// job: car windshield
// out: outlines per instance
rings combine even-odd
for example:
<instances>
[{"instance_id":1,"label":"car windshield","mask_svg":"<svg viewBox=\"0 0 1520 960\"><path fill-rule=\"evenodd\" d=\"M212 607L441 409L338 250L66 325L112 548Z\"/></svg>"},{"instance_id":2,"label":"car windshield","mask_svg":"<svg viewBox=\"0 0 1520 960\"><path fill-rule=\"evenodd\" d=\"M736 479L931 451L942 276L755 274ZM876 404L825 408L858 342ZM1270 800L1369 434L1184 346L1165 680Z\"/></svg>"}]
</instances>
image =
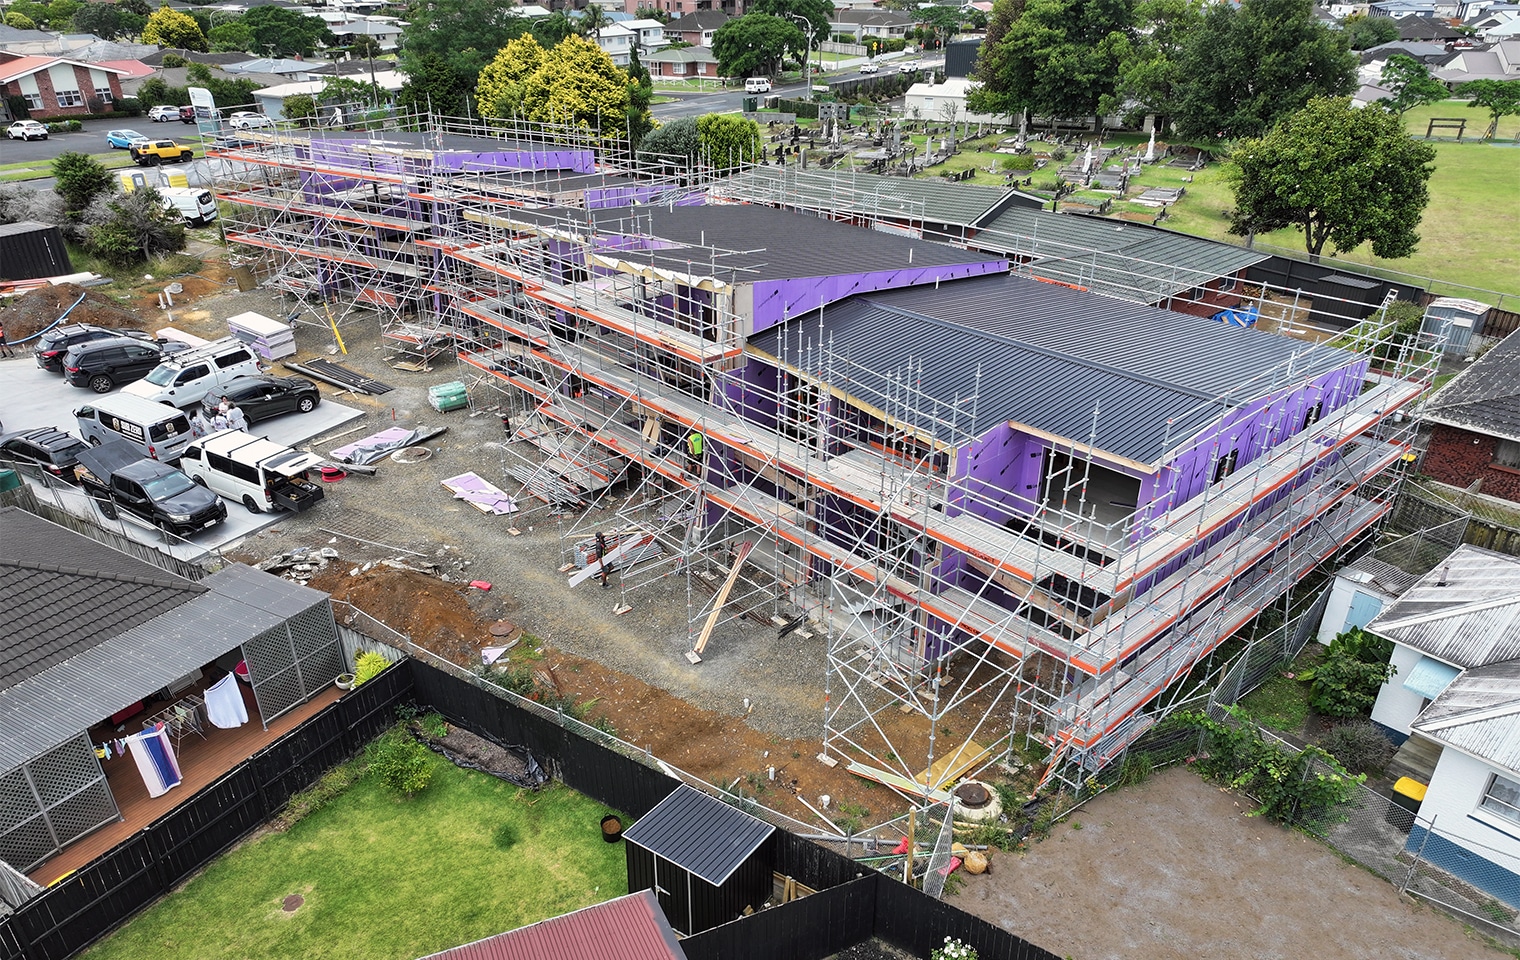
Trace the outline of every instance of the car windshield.
<instances>
[{"instance_id":1,"label":"car windshield","mask_svg":"<svg viewBox=\"0 0 1520 960\"><path fill-rule=\"evenodd\" d=\"M146 382L150 383L157 386L167 386L171 384L175 373L175 369L167 365L160 365L149 372L145 378Z\"/></svg>"},{"instance_id":2,"label":"car windshield","mask_svg":"<svg viewBox=\"0 0 1520 960\"><path fill-rule=\"evenodd\" d=\"M161 500L181 494L194 488L194 484L184 473L174 472L151 480L145 481L143 485L147 494L156 501Z\"/></svg>"}]
</instances>

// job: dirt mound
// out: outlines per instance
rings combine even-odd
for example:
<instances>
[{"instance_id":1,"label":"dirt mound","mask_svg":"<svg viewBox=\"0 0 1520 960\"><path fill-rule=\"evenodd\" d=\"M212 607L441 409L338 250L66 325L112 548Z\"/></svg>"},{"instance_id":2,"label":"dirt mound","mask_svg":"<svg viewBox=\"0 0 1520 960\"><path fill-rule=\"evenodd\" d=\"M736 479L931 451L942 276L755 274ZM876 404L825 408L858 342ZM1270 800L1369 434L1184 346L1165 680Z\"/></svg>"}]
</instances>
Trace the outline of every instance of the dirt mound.
<instances>
[{"instance_id":1,"label":"dirt mound","mask_svg":"<svg viewBox=\"0 0 1520 960\"><path fill-rule=\"evenodd\" d=\"M410 637L414 642L451 661L467 665L478 661L478 647L490 638L488 628L469 606L466 589L414 571L377 566L359 576L349 576L352 567L337 563L324 574L312 580L311 586L329 592L336 598L348 601L393 629Z\"/></svg>"},{"instance_id":2,"label":"dirt mound","mask_svg":"<svg viewBox=\"0 0 1520 960\"><path fill-rule=\"evenodd\" d=\"M30 336L50 326L84 294L84 299L68 314L67 323L86 323L109 328L143 328L144 319L121 306L106 294L70 283L55 286L44 286L14 299L4 310L3 314L8 338L15 340Z\"/></svg>"}]
</instances>

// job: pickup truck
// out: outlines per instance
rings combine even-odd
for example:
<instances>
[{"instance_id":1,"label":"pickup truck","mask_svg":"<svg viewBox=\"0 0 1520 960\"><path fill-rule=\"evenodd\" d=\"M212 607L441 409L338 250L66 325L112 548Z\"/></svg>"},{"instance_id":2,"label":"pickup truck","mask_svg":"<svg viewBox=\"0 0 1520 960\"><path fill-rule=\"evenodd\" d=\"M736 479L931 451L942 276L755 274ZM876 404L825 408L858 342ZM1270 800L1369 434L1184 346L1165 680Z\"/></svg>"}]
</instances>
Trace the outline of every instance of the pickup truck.
<instances>
[{"instance_id":1,"label":"pickup truck","mask_svg":"<svg viewBox=\"0 0 1520 960\"><path fill-rule=\"evenodd\" d=\"M187 162L195 156L193 150L184 147L171 140L145 140L132 143L128 148L132 161L139 165L155 165L167 162Z\"/></svg>"},{"instance_id":2,"label":"pickup truck","mask_svg":"<svg viewBox=\"0 0 1520 960\"><path fill-rule=\"evenodd\" d=\"M143 457L140 451L124 440L115 440L78 454L79 463L74 473L85 492L94 499L101 513L110 520L124 513L147 524L181 536L185 536L220 523L227 518L227 507L220 497L203 487L195 484L181 471L158 461Z\"/></svg>"}]
</instances>

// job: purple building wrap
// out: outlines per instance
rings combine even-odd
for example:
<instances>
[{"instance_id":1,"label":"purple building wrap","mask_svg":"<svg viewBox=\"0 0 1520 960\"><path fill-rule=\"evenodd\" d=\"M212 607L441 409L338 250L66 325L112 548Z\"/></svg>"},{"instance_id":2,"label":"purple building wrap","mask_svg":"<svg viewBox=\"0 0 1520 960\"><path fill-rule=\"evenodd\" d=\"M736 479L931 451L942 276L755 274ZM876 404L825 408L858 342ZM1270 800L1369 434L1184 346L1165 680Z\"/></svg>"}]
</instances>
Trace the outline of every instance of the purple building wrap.
<instances>
[{"instance_id":1,"label":"purple building wrap","mask_svg":"<svg viewBox=\"0 0 1520 960\"><path fill-rule=\"evenodd\" d=\"M913 267L859 274L753 281L752 333L757 333L783 321L852 295L976 276L1007 273L1007 260L954 265Z\"/></svg>"}]
</instances>

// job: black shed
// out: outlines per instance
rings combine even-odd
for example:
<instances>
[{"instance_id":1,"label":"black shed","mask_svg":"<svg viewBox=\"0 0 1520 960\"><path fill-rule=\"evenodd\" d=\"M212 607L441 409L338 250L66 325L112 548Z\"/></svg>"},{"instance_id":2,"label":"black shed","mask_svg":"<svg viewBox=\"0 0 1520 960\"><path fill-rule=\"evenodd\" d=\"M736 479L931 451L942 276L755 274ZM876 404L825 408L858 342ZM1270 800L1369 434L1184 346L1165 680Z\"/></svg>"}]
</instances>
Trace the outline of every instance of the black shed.
<instances>
[{"instance_id":1,"label":"black shed","mask_svg":"<svg viewBox=\"0 0 1520 960\"><path fill-rule=\"evenodd\" d=\"M687 937L738 918L748 906L758 909L770 896L773 883L773 843L774 826L683 784L625 832L629 892L652 889L673 929Z\"/></svg>"},{"instance_id":2,"label":"black shed","mask_svg":"<svg viewBox=\"0 0 1520 960\"><path fill-rule=\"evenodd\" d=\"M56 226L33 221L20 222L0 225L0 280L16 281L65 275L74 272L60 229Z\"/></svg>"}]
</instances>

